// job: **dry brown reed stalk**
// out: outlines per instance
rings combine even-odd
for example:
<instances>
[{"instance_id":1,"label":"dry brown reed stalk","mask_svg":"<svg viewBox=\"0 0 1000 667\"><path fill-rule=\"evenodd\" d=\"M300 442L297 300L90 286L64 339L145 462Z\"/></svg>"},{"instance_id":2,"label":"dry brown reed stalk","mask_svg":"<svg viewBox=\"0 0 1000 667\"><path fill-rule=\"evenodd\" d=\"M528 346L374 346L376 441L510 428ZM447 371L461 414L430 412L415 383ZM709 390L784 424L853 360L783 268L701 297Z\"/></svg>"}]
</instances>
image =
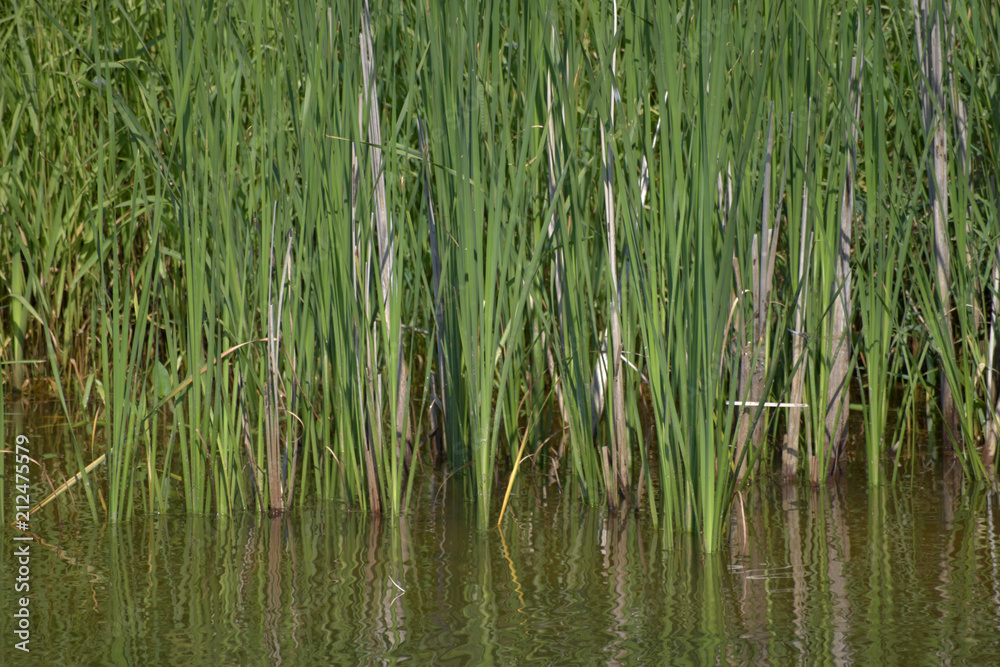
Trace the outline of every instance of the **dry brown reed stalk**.
<instances>
[{"instance_id":1,"label":"dry brown reed stalk","mask_svg":"<svg viewBox=\"0 0 1000 667\"><path fill-rule=\"evenodd\" d=\"M384 158L382 152L382 139L379 114L380 110L375 73L375 64L368 0L364 0L361 17L360 48L365 102L359 106L359 122L363 122L364 111L368 111L367 127L369 158L374 191L372 222L376 235L379 285L382 297L381 309L382 325L386 334L384 338L389 347L383 351L387 365L391 366L395 354L395 368L389 368L390 382L395 381L390 398L390 407L393 423L391 461L386 472L389 481L387 490L392 498L393 512L398 512L402 481L399 477L400 465L407 457L404 449L409 441L408 404L409 385L405 357L402 351L402 330L399 324L399 317L392 304L394 293L400 286L394 282L394 232L387 205ZM373 419L380 422L382 413L382 390L381 373L376 371L371 379L376 381ZM373 368L379 369L377 335L372 331L369 336ZM383 442L380 437L375 442Z\"/></svg>"},{"instance_id":2,"label":"dry brown reed stalk","mask_svg":"<svg viewBox=\"0 0 1000 667\"><path fill-rule=\"evenodd\" d=\"M77 473L62 484L29 511L29 516L33 515L75 485L84 475L89 473L105 461L108 453L104 453L92 462L82 471Z\"/></svg>"},{"instance_id":3,"label":"dry brown reed stalk","mask_svg":"<svg viewBox=\"0 0 1000 667\"><path fill-rule=\"evenodd\" d=\"M774 265L777 254L778 229L782 212L782 203L787 172L788 154L786 150L781 182L782 188L777 199L777 208L771 223L772 160L774 136L774 121L772 105L765 156L763 183L763 195L760 236L754 235L751 246L753 325L752 339L744 344L741 355L739 396L743 399L743 408L740 412L737 440L736 459L739 463L737 471L737 480L745 477L748 457L743 453L748 442L752 444L751 455L758 462L757 454L763 445L764 421L758 416L761 410L768 370L765 366L765 336L771 325L769 321L769 306L773 284Z\"/></svg>"},{"instance_id":4,"label":"dry brown reed stalk","mask_svg":"<svg viewBox=\"0 0 1000 667\"><path fill-rule=\"evenodd\" d=\"M600 127L605 207L608 239L609 269L612 282L610 292L611 298L610 307L610 365L612 392L611 417L612 421L611 482L607 487L609 509L618 510L620 499L629 498L630 480L622 362L623 346L621 324L620 284L617 264L616 221L614 202L614 170L612 146L607 140L603 121ZM609 128L614 131L615 101L619 94L615 80L617 49L611 49L611 88ZM613 25L612 42L618 31L618 19L616 10L612 16Z\"/></svg>"},{"instance_id":5,"label":"dry brown reed stalk","mask_svg":"<svg viewBox=\"0 0 1000 667\"><path fill-rule=\"evenodd\" d=\"M801 288L798 293L795 309L795 320L796 328L793 334L792 349L793 374L790 399L792 404L801 404L804 396L806 367L808 356L808 350L805 344L806 335L803 329L804 317L807 306L807 289ZM799 440L802 418L802 406L792 407L788 415L787 430L782 450L782 476L785 481L796 480L800 458ZM803 200L802 229L800 240L799 284L803 286L803 279L808 273L814 234L810 234L806 243L806 217L808 194L808 185L803 185Z\"/></svg>"},{"instance_id":6,"label":"dry brown reed stalk","mask_svg":"<svg viewBox=\"0 0 1000 667\"><path fill-rule=\"evenodd\" d=\"M931 215L934 231L935 276L942 310L941 314L947 341L953 341L950 311L951 295L951 275L950 232L948 228L948 134L944 115L945 101L943 86L944 63L942 52L942 32L945 28L946 16L942 5L931 0L913 0L917 45L922 75L920 85L923 128L929 137L932 145L927 164ZM945 373L941 373L939 387L942 413L944 420L943 427L944 448L953 450L958 431L956 409L952 392Z\"/></svg>"},{"instance_id":7,"label":"dry brown reed stalk","mask_svg":"<svg viewBox=\"0 0 1000 667\"><path fill-rule=\"evenodd\" d=\"M987 346L986 362L987 381L986 394L987 406L995 406L988 413L987 423L985 428L986 438L983 449L983 461L987 470L992 470L996 460L1000 414L1000 397L998 393L997 381L998 369L995 365L996 354L1000 324L1000 241L995 248L994 266L992 270L992 279L991 316Z\"/></svg>"},{"instance_id":8,"label":"dry brown reed stalk","mask_svg":"<svg viewBox=\"0 0 1000 667\"><path fill-rule=\"evenodd\" d=\"M857 137L860 120L861 86L862 71L858 65L858 60L855 56L851 62L851 73L848 86L850 119L847 131L848 158L845 173L840 206L840 229L837 254L834 266L834 293L830 339L832 363L829 374L825 426L825 445L827 452L828 470L822 470L811 462L810 473L812 483L817 484L830 474L838 464L845 438L849 405L849 388L851 359L850 344L850 324L852 317L851 271L851 237L853 224L855 175L857 155Z\"/></svg>"},{"instance_id":9,"label":"dry brown reed stalk","mask_svg":"<svg viewBox=\"0 0 1000 667\"><path fill-rule=\"evenodd\" d=\"M277 308L275 309L272 279L269 283L269 290L267 324L268 330L267 353L267 387L264 393L265 441L268 471L269 510L272 514L281 513L286 509L280 447L280 418L281 406L284 393L281 387L282 378L279 366L279 350L284 293L291 271L292 236L289 232L284 259L278 281ZM275 267L274 244L274 231L277 225L277 204L275 204L271 240L271 276Z\"/></svg>"},{"instance_id":10,"label":"dry brown reed stalk","mask_svg":"<svg viewBox=\"0 0 1000 667\"><path fill-rule=\"evenodd\" d=\"M373 431L372 421L366 410L361 436L363 441L361 445L369 510L375 514L381 514L381 497L379 483L375 468L374 453L374 440L378 434ZM359 331L358 322L352 322L354 349L359 352L355 357L355 374L359 405L364 406L369 405L366 395L366 387L370 390L371 368L371 360L367 345L368 333L364 331L364 338ZM355 263L361 264L361 251L360 230L357 223L358 191L360 183L360 171L355 144L351 144L351 241L354 247ZM362 288L367 295L367 282L363 287L358 280L358 266L351 272L354 297L360 298ZM366 296L363 300L365 320L370 321L370 305ZM362 349L362 340L366 341L364 354L359 353ZM365 267L369 261L366 255Z\"/></svg>"},{"instance_id":11,"label":"dry brown reed stalk","mask_svg":"<svg viewBox=\"0 0 1000 667\"><path fill-rule=\"evenodd\" d=\"M360 53L364 92L359 101L359 129L364 132L365 110L368 116L367 121L368 149L374 197L372 219L378 245L376 258L380 271L379 276L383 290L382 314L385 327L390 324L389 300L392 260L385 195L385 185L377 87L375 83L374 60L370 22L370 12L367 0L363 4L361 16ZM377 334L371 329L378 325L374 324L364 332L366 354L365 358L366 370L365 385L368 394L367 429L370 433L365 455L371 510L377 514L382 512L379 478L376 471L376 450L383 441L381 425L381 385L378 372L380 365L378 357ZM365 271L365 284L363 294L366 317L372 323L368 281L371 252L369 247Z\"/></svg>"},{"instance_id":12,"label":"dry brown reed stalk","mask_svg":"<svg viewBox=\"0 0 1000 667\"><path fill-rule=\"evenodd\" d=\"M805 287L804 279L809 273L808 268L812 251L813 235L809 232L807 245L806 239L808 226L807 219L809 197L808 182L804 180L802 191L802 212L800 224L800 237L798 283L799 287L795 307L795 330L792 343L792 369L791 403L801 403L804 395L806 366L806 353L804 325L808 291ZM793 408L789 411L787 430L782 449L782 476L785 481L791 481L797 478L800 457L799 438L801 423L801 408ZM807 112L806 153L802 161L808 164L808 153L810 130L811 104Z\"/></svg>"},{"instance_id":13,"label":"dry brown reed stalk","mask_svg":"<svg viewBox=\"0 0 1000 667\"><path fill-rule=\"evenodd\" d=\"M530 422L526 428L516 456L508 482L497 523L498 528L501 525L505 512L521 462L523 461L523 452L531 432L531 425Z\"/></svg>"},{"instance_id":14,"label":"dry brown reed stalk","mask_svg":"<svg viewBox=\"0 0 1000 667\"><path fill-rule=\"evenodd\" d=\"M619 497L628 497L627 439L626 434L622 360L622 348L619 295L617 290L616 225L614 204L613 159L610 146L607 142L603 122L600 129L603 167L603 184L606 218L610 275L612 280L610 310L611 352L610 363L612 393L611 416L612 426L610 455L602 451L606 470L608 508L616 511L619 507Z\"/></svg>"}]
</instances>

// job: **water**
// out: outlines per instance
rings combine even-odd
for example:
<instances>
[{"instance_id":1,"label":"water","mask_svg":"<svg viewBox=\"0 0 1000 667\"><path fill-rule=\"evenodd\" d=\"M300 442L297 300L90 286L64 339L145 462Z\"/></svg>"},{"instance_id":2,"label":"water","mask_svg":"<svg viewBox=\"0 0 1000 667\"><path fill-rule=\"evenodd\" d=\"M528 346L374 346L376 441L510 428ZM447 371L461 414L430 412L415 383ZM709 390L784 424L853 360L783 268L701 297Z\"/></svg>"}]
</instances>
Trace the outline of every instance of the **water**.
<instances>
[{"instance_id":1,"label":"water","mask_svg":"<svg viewBox=\"0 0 1000 667\"><path fill-rule=\"evenodd\" d=\"M939 466L902 475L898 486L875 491L866 488L864 469L854 464L845 482L815 491L766 484L737 507L732 540L720 555L700 556L694 542L669 551L647 515L610 516L560 494L558 486L524 486L514 498L502 531L476 532L474 507L455 489L428 480L412 504L410 517L394 522L348 512L342 505L319 503L283 518L155 516L117 525L97 524L75 512L48 507L32 522L30 655L14 650L14 532L5 526L0 538L0 664L356 665L401 663L446 665L747 664L997 664L1000 660L1000 534L997 496L969 486Z\"/></svg>"}]
</instances>

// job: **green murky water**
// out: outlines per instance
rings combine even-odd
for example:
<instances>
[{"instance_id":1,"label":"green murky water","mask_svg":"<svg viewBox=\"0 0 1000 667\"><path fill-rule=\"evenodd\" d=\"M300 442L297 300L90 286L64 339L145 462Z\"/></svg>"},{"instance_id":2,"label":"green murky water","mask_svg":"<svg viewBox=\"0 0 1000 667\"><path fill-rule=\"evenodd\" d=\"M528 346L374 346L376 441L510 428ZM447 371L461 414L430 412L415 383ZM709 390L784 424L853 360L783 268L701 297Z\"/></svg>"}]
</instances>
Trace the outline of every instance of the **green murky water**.
<instances>
[{"instance_id":1,"label":"green murky water","mask_svg":"<svg viewBox=\"0 0 1000 667\"><path fill-rule=\"evenodd\" d=\"M414 500L411 518L389 523L330 504L301 508L285 518L157 516L118 525L95 524L79 515L47 508L33 522L30 568L30 654L15 650L15 533L6 526L0 536L0 664L352 665L398 663L449 665L528 664L577 665L606 664L996 664L1000 659L1000 521L997 495L972 489L937 466L905 476L896 488L869 491L862 467L849 468L846 482L816 491L767 485L745 499L730 546L717 556L700 556L695 545L669 552L647 515L617 517L582 507L553 485L522 489L501 531L476 532L474 509L456 489L428 483Z\"/></svg>"}]
</instances>

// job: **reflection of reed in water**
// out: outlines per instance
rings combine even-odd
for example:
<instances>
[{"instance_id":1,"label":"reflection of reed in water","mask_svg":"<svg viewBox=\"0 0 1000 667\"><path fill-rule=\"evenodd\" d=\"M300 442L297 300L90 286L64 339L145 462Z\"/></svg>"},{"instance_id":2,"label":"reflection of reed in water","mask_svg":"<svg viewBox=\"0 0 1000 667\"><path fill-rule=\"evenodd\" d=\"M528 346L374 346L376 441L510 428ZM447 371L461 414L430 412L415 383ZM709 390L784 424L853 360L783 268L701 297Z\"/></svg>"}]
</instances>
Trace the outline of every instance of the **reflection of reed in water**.
<instances>
[{"instance_id":1,"label":"reflection of reed in water","mask_svg":"<svg viewBox=\"0 0 1000 667\"><path fill-rule=\"evenodd\" d=\"M361 514L303 508L272 521L258 517L156 519L84 529L68 527L32 554L39 574L37 632L63 642L44 657L107 655L127 664L155 663L166 654L182 664L302 664L321 652L340 665L411 660L415 664L783 664L913 663L928 655L941 662L982 664L993 652L991 625L1000 606L1000 553L995 494L962 489L962 480L929 473L913 485L927 493L900 492L889 486L825 486L804 495L795 487L762 487L762 493L746 498L746 540L743 549L705 558L683 544L676 550L663 549L663 532L631 514L614 516L565 503L552 486L546 499L536 485L527 485L499 531L477 532L474 507L458 494L439 494L435 511L396 524ZM44 576L58 572L60 586Z\"/></svg>"},{"instance_id":2,"label":"reflection of reed in water","mask_svg":"<svg viewBox=\"0 0 1000 667\"><path fill-rule=\"evenodd\" d=\"M830 537L827 541L828 557L828 575L830 583L830 593L833 599L833 627L832 648L833 656L838 664L850 664L854 662L853 650L847 638L851 628L852 606L848 596L848 579L844 571L844 565L850 560L851 546L845 516L843 496L844 487L843 480L826 487L827 493L820 493L826 508L825 516L828 523Z\"/></svg>"},{"instance_id":3,"label":"reflection of reed in water","mask_svg":"<svg viewBox=\"0 0 1000 667\"><path fill-rule=\"evenodd\" d=\"M803 546L800 533L800 520L798 486L794 484L782 484L782 506L787 546L792 573L793 585L793 595L792 606L794 634L795 638L793 644L800 655L805 655L808 644L807 611L807 574L804 564Z\"/></svg>"},{"instance_id":4,"label":"reflection of reed in water","mask_svg":"<svg viewBox=\"0 0 1000 667\"><path fill-rule=\"evenodd\" d=\"M769 660L771 656L767 640L768 634L769 616L767 612L771 587L776 578L788 576L783 567L770 563L767 541L770 525L770 515L766 513L759 486L748 487L737 496L737 508L739 518L733 540L732 551L734 560L739 563L740 585L736 590L738 607L741 617L742 630L741 637L753 643L759 660Z\"/></svg>"},{"instance_id":5,"label":"reflection of reed in water","mask_svg":"<svg viewBox=\"0 0 1000 667\"><path fill-rule=\"evenodd\" d=\"M631 601L627 584L629 571L629 525L635 522L630 520L629 513L613 514L604 514L601 524L601 542L603 546L603 565L607 580L611 584L608 633L616 638L617 647L608 661L609 664L627 664L628 654L624 645L628 638L627 611Z\"/></svg>"}]
</instances>

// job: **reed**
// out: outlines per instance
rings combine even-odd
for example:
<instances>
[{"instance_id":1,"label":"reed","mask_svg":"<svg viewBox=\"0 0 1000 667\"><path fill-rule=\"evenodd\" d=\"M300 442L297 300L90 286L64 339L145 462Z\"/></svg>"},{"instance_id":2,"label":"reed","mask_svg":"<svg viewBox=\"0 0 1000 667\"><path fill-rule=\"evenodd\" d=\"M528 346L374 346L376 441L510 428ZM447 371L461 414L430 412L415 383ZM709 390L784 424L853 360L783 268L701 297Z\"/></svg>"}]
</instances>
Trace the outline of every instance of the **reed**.
<instances>
[{"instance_id":1,"label":"reed","mask_svg":"<svg viewBox=\"0 0 1000 667\"><path fill-rule=\"evenodd\" d=\"M746 165L761 118L763 79L747 72L745 78L730 75L738 45L769 48L769 35L757 31L756 23L702 3L681 23L661 9L653 23L660 32L651 42L663 46L657 57L656 85L663 96L658 159L650 161L650 203L648 209L630 208L629 249L637 261L637 282L642 300L641 330L656 421L661 481L661 501L668 531L698 531L705 551L719 549L736 479L733 455L737 367L723 362L728 341L738 223L723 224L722 211L717 208L717 183L729 164ZM744 214L744 205L751 188L743 188L749 171L736 170L730 221ZM626 150L626 160L638 165L640 152L656 156L655 129L648 123L645 146L634 152ZM694 47L696 59L685 67L676 55L690 44ZM642 184L633 178L632 201L638 201ZM728 103L738 108L745 116L722 114ZM732 30L732 41L720 36ZM755 79L756 85L741 85Z\"/></svg>"},{"instance_id":2,"label":"reed","mask_svg":"<svg viewBox=\"0 0 1000 667\"><path fill-rule=\"evenodd\" d=\"M794 196L789 208L801 223L789 225L790 249L798 245L790 284L796 285L795 333L788 337L793 349L793 404L804 403L810 407L805 411L807 476L814 485L826 479L834 470L842 452L849 403L847 399L854 355L851 349L850 323L855 316L853 307L851 250L855 207L857 138L861 83L863 79L864 19L861 8L849 5L843 12L833 13L831 5L822 4L791 18L788 59L790 72L783 85L796 123L803 124L792 132L797 163L791 170ZM797 471L799 457L786 456L785 477ZM801 443L788 441L785 448L798 452L802 451ZM819 31L829 34L829 39L813 40L808 36ZM822 85L809 72L821 70ZM798 439L798 423L788 431ZM793 412L788 417L797 420L799 415Z\"/></svg>"},{"instance_id":3,"label":"reed","mask_svg":"<svg viewBox=\"0 0 1000 667\"><path fill-rule=\"evenodd\" d=\"M995 479L986 432L995 415L988 379L998 363L988 346L987 302L992 301L988 287L996 258L992 250L997 235L994 196L982 193L982 181L975 176L971 161L971 137L985 138L994 135L992 116L978 100L969 108L963 91L971 89L974 100L979 94L975 82L968 79L965 68L981 61L988 51L974 46L964 49L956 48L956 32L970 29L966 8L944 8L916 3L913 9L918 28L917 39L923 131L926 145L921 155L926 165L926 180L921 183L930 222L927 234L933 232L934 244L925 249L925 260L917 263L915 297L921 313L921 319L940 366L940 407L945 448L954 450L966 473L978 480ZM996 13L990 10L985 17L987 29L996 35ZM985 460L979 446L987 443ZM946 60L940 51L951 51ZM994 168L984 163L983 168L990 171Z\"/></svg>"},{"instance_id":4,"label":"reed","mask_svg":"<svg viewBox=\"0 0 1000 667\"><path fill-rule=\"evenodd\" d=\"M93 444L77 442L72 457L81 472L103 457L108 482L81 473L91 511L117 520L183 505L191 513L284 512L316 496L389 517L406 513L413 486L439 464L464 479L481 527L489 526L497 482L519 465L544 466L591 506L649 508L672 545L680 532L694 532L705 551L722 548L735 489L770 474L781 437L783 477L821 483L842 458L850 381L857 376L871 485L888 478L881 468L913 433L917 389L931 388L954 437L949 442L971 476L994 479L998 405L995 101L985 75L1000 62L998 9L961 1L948 8L910 2L753 5L553 0L521 7L493 1L367 2L202 5L185 0L129 5L103 0L92 11L70 5L18 4L0 30L5 59L0 76L0 267L0 360L5 389L50 385L68 417L86 409L98 424ZM940 36L912 30L940 10Z\"/></svg>"},{"instance_id":5,"label":"reed","mask_svg":"<svg viewBox=\"0 0 1000 667\"><path fill-rule=\"evenodd\" d=\"M876 487L885 479L883 463L888 453L899 446L904 420L897 420L895 433L887 432L890 406L890 392L903 371L904 355L897 351L904 343L902 302L905 273L912 247L912 225L907 225L905 219L914 208L913 195L902 185L907 181L892 147L912 145L909 141L890 141L891 128L887 120L890 109L906 108L896 83L885 75L886 44L884 34L891 31L893 16L883 16L881 8L875 8L870 25L871 74L865 82L862 98L864 145L878 148L866 150L863 168L858 171L865 184L866 204L863 209L864 220L857 248L857 288L859 312L863 334L861 338L863 363L858 365L861 400L865 423L865 443L869 486ZM897 133L907 133L909 128L904 125L894 128ZM864 377L860 379L860 368L864 365ZM913 155L902 152L912 162Z\"/></svg>"},{"instance_id":6,"label":"reed","mask_svg":"<svg viewBox=\"0 0 1000 667\"><path fill-rule=\"evenodd\" d=\"M553 205L548 231L552 240L549 299L548 338L553 342L550 361L552 381L561 397L560 414L567 432L571 472L577 478L583 502L596 506L604 494L604 477L598 453L599 421L603 408L606 377L606 354L601 351L599 302L606 303L603 293L606 251L601 253L601 235L595 227L594 203L588 191L588 183L596 182L596 161L578 158L582 155L594 156L594 137L589 131L593 121L580 111L586 104L586 92L578 83L588 62L567 36L577 30L578 17L570 6L565 6L561 15L552 16L547 47L546 103L547 149L549 197ZM560 176L568 172L577 175L560 180ZM559 21L566 32L557 31Z\"/></svg>"},{"instance_id":7,"label":"reed","mask_svg":"<svg viewBox=\"0 0 1000 667\"><path fill-rule=\"evenodd\" d=\"M459 2L443 3L427 13L423 27L429 48L429 61L421 80L426 96L431 160L441 165L436 177L440 190L434 201L443 202L435 217L439 224L436 244L441 253L443 309L453 315L445 318L446 333L454 342L445 346L445 354L459 352L459 358L444 362L452 364L446 387L463 386L469 422L450 428L449 447L468 447L468 453L452 452L452 465L462 466L471 460L481 528L488 524L502 409L493 407L503 399L514 349L518 346L529 287L540 264L546 237L528 224L530 207L527 197L529 163L533 173L541 167L542 134L532 127L535 116L533 105L541 80L541 30L530 28L516 8L487 5L456 30L451 30L449 18L462 14ZM462 385L448 383L460 373L465 373ZM433 38L448 31L453 35L448 41ZM460 412L449 407L448 417L460 419ZM518 37L516 50L504 40ZM509 25L512 34L502 34L500 25Z\"/></svg>"}]
</instances>

